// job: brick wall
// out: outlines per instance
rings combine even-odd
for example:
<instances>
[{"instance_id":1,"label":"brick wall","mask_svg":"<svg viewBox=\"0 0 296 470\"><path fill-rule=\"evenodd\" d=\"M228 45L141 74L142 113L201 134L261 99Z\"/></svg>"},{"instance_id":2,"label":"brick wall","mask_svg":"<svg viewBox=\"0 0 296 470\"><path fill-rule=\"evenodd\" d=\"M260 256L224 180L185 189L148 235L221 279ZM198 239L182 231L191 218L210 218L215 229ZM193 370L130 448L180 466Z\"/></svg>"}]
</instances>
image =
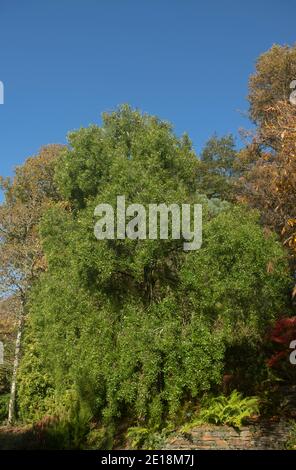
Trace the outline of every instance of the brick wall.
<instances>
[{"instance_id":1,"label":"brick wall","mask_svg":"<svg viewBox=\"0 0 296 470\"><path fill-rule=\"evenodd\" d=\"M288 439L290 426L287 422L281 421L279 422L268 422L241 427L240 431L228 426L210 426L210 425L193 428L187 433L178 435L168 440L165 449L172 450L181 450L198 449L202 450L213 449L223 450L262 449L268 450L277 449L284 449Z\"/></svg>"}]
</instances>

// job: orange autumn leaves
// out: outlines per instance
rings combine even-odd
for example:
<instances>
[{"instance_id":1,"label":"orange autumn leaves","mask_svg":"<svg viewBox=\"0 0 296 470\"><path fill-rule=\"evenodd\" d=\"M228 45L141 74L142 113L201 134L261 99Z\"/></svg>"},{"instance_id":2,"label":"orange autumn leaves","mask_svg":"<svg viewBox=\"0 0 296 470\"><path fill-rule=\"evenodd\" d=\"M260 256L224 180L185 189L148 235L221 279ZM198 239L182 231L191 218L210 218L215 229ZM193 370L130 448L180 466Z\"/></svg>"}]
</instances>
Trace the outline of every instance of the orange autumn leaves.
<instances>
[{"instance_id":1,"label":"orange autumn leaves","mask_svg":"<svg viewBox=\"0 0 296 470\"><path fill-rule=\"evenodd\" d=\"M295 267L296 257L296 107L286 101L280 101L266 109L266 119L260 126L249 149L244 149L241 153L242 160L253 161L244 175L240 180L240 192L239 199L260 210L264 224L279 233L285 246L289 249L291 256L291 262ZM292 294L296 296L296 288ZM249 150L249 156L245 157Z\"/></svg>"}]
</instances>

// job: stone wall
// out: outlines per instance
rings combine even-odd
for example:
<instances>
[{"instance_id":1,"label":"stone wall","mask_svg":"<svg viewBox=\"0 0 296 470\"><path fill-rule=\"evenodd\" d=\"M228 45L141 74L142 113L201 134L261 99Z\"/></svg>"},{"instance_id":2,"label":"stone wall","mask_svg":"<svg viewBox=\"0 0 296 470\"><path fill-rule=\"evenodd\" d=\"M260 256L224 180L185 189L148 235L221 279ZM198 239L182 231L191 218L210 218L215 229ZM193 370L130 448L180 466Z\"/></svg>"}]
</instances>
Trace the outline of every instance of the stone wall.
<instances>
[{"instance_id":1,"label":"stone wall","mask_svg":"<svg viewBox=\"0 0 296 470\"><path fill-rule=\"evenodd\" d=\"M165 449L172 450L187 450L191 449L202 450L241 450L245 449L264 450L279 450L284 449L288 439L290 426L287 422L282 421L278 422L268 422L242 427L238 430L228 426L212 426L210 425L192 428L187 434L180 434L168 440Z\"/></svg>"}]
</instances>

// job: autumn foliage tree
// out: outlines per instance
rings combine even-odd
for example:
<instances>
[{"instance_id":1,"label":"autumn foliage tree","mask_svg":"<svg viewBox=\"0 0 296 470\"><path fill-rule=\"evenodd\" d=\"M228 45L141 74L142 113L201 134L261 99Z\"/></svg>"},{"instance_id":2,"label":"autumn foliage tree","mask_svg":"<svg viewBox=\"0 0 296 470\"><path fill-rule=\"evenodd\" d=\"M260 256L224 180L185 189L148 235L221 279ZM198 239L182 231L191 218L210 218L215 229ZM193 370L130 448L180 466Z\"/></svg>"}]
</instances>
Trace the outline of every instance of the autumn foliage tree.
<instances>
[{"instance_id":1,"label":"autumn foliage tree","mask_svg":"<svg viewBox=\"0 0 296 470\"><path fill-rule=\"evenodd\" d=\"M38 224L42 215L52 202L58 200L58 194L54 179L54 169L57 158L61 151L62 147L58 145L43 147L38 155L30 158L23 165L16 168L14 179L1 178L1 188L4 192L5 200L0 206L0 263L1 293L6 295L10 292L18 292L24 302L27 290L31 285L39 270L44 268L42 251L39 240Z\"/></svg>"},{"instance_id":2,"label":"autumn foliage tree","mask_svg":"<svg viewBox=\"0 0 296 470\"><path fill-rule=\"evenodd\" d=\"M268 228L276 231L282 238L283 244L289 249L291 256L291 268L295 271L296 237L296 108L289 100L291 90L289 86L291 81L296 78L296 47L287 47L273 46L271 50L262 55L258 60L255 74L250 77L250 115L257 124L256 133L251 141L239 154L239 160L245 171L239 182L239 200L247 203L260 210L263 224Z\"/></svg>"},{"instance_id":3,"label":"autumn foliage tree","mask_svg":"<svg viewBox=\"0 0 296 470\"><path fill-rule=\"evenodd\" d=\"M261 55L256 62L256 69L249 79L249 88L250 118L259 126L265 126L266 123L275 119L275 113L269 113L269 109L275 106L280 101L287 102L291 93L290 84L296 77L296 45L291 47L287 46L273 45L271 49Z\"/></svg>"},{"instance_id":4,"label":"autumn foliage tree","mask_svg":"<svg viewBox=\"0 0 296 470\"><path fill-rule=\"evenodd\" d=\"M13 180L1 178L1 188L4 192L5 200L0 206L0 297L6 297L13 294L15 310L14 314L18 320L18 329L15 354L9 412L9 421L13 421L16 386L16 376L19 360L21 338L25 315L25 308L30 287L41 271L45 270L45 262L39 236L38 225L43 213L49 208L53 201L57 201L59 197L54 180L54 167L62 149L61 145L53 145L42 148L38 155L30 158L23 165L16 168Z\"/></svg>"}]
</instances>

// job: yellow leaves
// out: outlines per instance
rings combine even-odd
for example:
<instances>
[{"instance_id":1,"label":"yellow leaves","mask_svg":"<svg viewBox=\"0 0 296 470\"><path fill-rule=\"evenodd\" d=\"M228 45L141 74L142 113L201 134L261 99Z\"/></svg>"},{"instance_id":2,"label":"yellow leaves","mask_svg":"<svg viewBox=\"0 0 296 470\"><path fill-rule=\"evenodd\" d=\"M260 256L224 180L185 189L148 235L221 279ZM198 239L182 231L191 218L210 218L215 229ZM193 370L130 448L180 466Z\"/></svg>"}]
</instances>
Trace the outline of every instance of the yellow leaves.
<instances>
[{"instance_id":1,"label":"yellow leaves","mask_svg":"<svg viewBox=\"0 0 296 470\"><path fill-rule=\"evenodd\" d=\"M265 151L262 155L262 159L265 161L269 161L271 158L271 154L266 152Z\"/></svg>"},{"instance_id":2,"label":"yellow leaves","mask_svg":"<svg viewBox=\"0 0 296 470\"><path fill-rule=\"evenodd\" d=\"M263 223L275 231L281 234L283 244L289 251L292 270L296 268L296 160L295 156L296 138L296 107L284 101L278 101L265 110L265 120L260 123L254 142L259 148L259 153L256 147L249 145L248 150L254 155L253 164L244 174L241 185L243 195L251 206L260 210ZM271 261L267 266L267 273L272 272L273 267ZM265 150L260 149L273 148L269 155ZM293 297L296 297L296 285L293 291ZM252 157L248 160L252 162Z\"/></svg>"},{"instance_id":3,"label":"yellow leaves","mask_svg":"<svg viewBox=\"0 0 296 470\"><path fill-rule=\"evenodd\" d=\"M289 219L287 220L287 224L291 227L292 227L296 226L296 218L292 218L294 219Z\"/></svg>"},{"instance_id":4,"label":"yellow leaves","mask_svg":"<svg viewBox=\"0 0 296 470\"><path fill-rule=\"evenodd\" d=\"M283 244L291 248L296 248L296 233L295 233L285 240L284 240Z\"/></svg>"},{"instance_id":5,"label":"yellow leaves","mask_svg":"<svg viewBox=\"0 0 296 470\"><path fill-rule=\"evenodd\" d=\"M294 251L296 251L296 229L295 231L296 225L296 218L289 218L286 222L286 223L281 232L282 235L289 233L293 229L293 233L290 233L289 237L285 239L283 243Z\"/></svg>"},{"instance_id":6,"label":"yellow leaves","mask_svg":"<svg viewBox=\"0 0 296 470\"><path fill-rule=\"evenodd\" d=\"M42 254L39 236L39 223L42 216L47 209L56 203L59 197L54 180L54 166L61 152L61 146L55 145L44 147L37 156L30 158L21 166L17 167L14 178L6 189L4 203L0 205L0 230L2 234L2 241L0 253L0 266L2 277L5 281L0 286L0 290L18 289L24 292L38 273L45 270L47 266Z\"/></svg>"},{"instance_id":7,"label":"yellow leaves","mask_svg":"<svg viewBox=\"0 0 296 470\"><path fill-rule=\"evenodd\" d=\"M295 218L291 218L287 220L285 225L282 229L281 231L281 235L284 235L289 229L290 228L296 227L296 220Z\"/></svg>"}]
</instances>

